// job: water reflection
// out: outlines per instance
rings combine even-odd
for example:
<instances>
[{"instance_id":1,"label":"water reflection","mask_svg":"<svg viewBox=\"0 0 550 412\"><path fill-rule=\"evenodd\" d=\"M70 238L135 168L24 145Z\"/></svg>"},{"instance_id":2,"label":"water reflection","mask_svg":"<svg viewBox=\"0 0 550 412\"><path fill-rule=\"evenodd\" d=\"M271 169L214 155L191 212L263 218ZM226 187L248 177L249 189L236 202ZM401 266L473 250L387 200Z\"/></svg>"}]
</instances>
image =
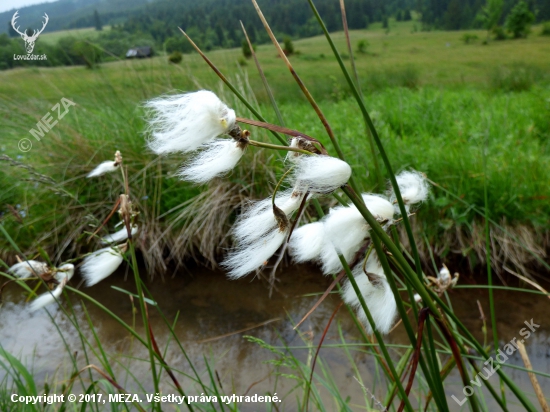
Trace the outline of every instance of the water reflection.
<instances>
[{"instance_id":1,"label":"water reflection","mask_svg":"<svg viewBox=\"0 0 550 412\"><path fill-rule=\"evenodd\" d=\"M291 328L310 308L319 297L304 295L325 290L331 280L321 277L315 268L287 268L281 276L272 299L264 282L253 280L228 281L218 273L197 269L181 276L148 284L149 289L171 323L177 317L175 332L203 379L208 377L204 358L217 372L226 393L255 393L276 392L280 395L288 394L295 385L295 380L277 378L271 365L264 363L278 356L249 341L242 335L251 335L280 348L287 344L298 359L306 363L312 352L306 348L311 341L316 346L328 320L340 302L337 295L329 296L301 327L301 335ZM4 293L4 303L0 315L0 345L32 367L37 383L67 380L74 370L66 351L77 352L78 368L90 363L100 366L102 361L98 351L83 351L81 339L87 339L96 348L88 323L88 316L109 356L119 383L129 391L153 392L146 352L120 325L91 303L82 304L76 295L72 295L73 309L84 333L81 337L62 311L54 306L48 307L51 318L45 310L32 314L27 311L22 292L13 284ZM537 295L495 291L498 327L502 345L514 337L518 337L524 321L532 319L542 326L525 342L532 363L537 370L550 374L550 324L548 299ZM322 377L324 365L331 373L344 398L348 396L359 411L365 404L362 390L355 378L355 372L344 350L330 346L341 343L340 334L349 343L360 342L356 329L344 306L339 312L328 333L321 354L324 363L317 366L316 370ZM112 285L134 292L131 280L125 282L122 273L84 291L102 303L129 324L141 325L141 316L135 312L129 296L113 289ZM482 325L476 299L481 301L486 317L489 316L486 290L462 290L451 291L452 303L456 313L477 338L483 341ZM161 350L166 350L166 361L176 370L192 375L185 357L170 335L163 318L151 307L150 319ZM382 400L384 392L375 381L381 374L364 347L357 345L348 353L358 367L363 383ZM533 391L526 372L508 368L506 372L527 394ZM462 384L458 375L454 373L445 382L445 390L461 399ZM400 327L388 337L387 342L394 345L407 342L404 330ZM180 377L189 394L203 391L191 379ZM296 406L296 393L290 393L285 400L285 408L292 411ZM507 365L524 366L517 352L507 361ZM539 376L539 381L545 393L550 393L550 380ZM231 333L275 319L280 319L242 333ZM172 392L169 377L163 374L164 391ZM510 410L524 410L512 400ZM499 385L496 375L490 381L495 388ZM241 410L257 410L255 406L245 406ZM459 406L450 401L452 410L460 410ZM392 352L398 359L400 351L392 348ZM492 335L490 329L486 335L489 343ZM539 405L533 395L529 395L535 405ZM327 401L330 395L321 389ZM285 368L284 373L298 374ZM143 329L136 328L143 337Z\"/></svg>"}]
</instances>

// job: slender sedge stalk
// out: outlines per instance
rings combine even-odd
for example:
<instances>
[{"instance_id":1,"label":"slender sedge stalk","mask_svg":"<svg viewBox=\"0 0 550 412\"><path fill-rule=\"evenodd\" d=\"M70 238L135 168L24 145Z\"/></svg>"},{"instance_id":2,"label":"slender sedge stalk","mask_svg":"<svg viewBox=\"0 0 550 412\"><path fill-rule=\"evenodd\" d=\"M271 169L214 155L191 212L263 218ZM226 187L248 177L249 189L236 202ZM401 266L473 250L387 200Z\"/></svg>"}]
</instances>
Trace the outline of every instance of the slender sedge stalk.
<instances>
[{"instance_id":1,"label":"slender sedge stalk","mask_svg":"<svg viewBox=\"0 0 550 412\"><path fill-rule=\"evenodd\" d=\"M276 150L284 151L288 151L295 152L308 155L313 155L314 153L301 149L288 146L277 145L258 141L250 140L248 140L248 144L252 146L259 147Z\"/></svg>"},{"instance_id":2,"label":"slender sedge stalk","mask_svg":"<svg viewBox=\"0 0 550 412\"><path fill-rule=\"evenodd\" d=\"M421 279L422 275L419 253L415 242L407 212L392 168L387 155L370 116L360 95L355 86L347 69L344 64L340 55L325 25L312 0L308 0L311 8L321 27L345 77L356 100L360 109L367 126L370 130L375 141L391 181L398 203L414 258L417 277Z\"/></svg>"},{"instance_id":3,"label":"slender sedge stalk","mask_svg":"<svg viewBox=\"0 0 550 412\"><path fill-rule=\"evenodd\" d=\"M152 374L155 392L159 392L159 380L156 372L155 353L152 346L151 337L149 331L149 324L146 313L144 297L141 284L141 280L137 266L137 259L136 259L134 243L130 240L128 243L131 257L131 264L134 275L138 296L139 296L140 310L142 314L142 318L147 339L147 348L148 348ZM160 409L160 405L156 404L156 409Z\"/></svg>"}]
</instances>

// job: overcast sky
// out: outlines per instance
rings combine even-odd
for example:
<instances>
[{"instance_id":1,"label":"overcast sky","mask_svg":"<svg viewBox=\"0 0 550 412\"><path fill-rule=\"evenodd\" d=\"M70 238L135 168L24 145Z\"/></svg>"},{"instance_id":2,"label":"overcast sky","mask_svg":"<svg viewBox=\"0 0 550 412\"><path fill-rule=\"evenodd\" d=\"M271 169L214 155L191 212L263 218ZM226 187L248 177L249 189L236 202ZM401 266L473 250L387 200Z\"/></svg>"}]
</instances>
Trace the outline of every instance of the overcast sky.
<instances>
[{"instance_id":1,"label":"overcast sky","mask_svg":"<svg viewBox=\"0 0 550 412\"><path fill-rule=\"evenodd\" d=\"M0 0L0 12L8 11L9 10L14 9L18 9L22 7L31 5L35 4L51 2L57 0Z\"/></svg>"}]
</instances>

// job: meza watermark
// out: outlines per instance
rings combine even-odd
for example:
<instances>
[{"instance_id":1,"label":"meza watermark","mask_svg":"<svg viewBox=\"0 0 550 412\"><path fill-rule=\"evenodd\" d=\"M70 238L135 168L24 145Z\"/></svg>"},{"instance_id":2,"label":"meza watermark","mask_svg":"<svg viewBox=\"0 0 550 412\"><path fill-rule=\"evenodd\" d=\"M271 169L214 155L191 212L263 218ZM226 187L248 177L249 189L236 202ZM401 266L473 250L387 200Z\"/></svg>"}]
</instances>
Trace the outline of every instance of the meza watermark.
<instances>
[{"instance_id":1,"label":"meza watermark","mask_svg":"<svg viewBox=\"0 0 550 412\"><path fill-rule=\"evenodd\" d=\"M52 128L56 126L59 120L61 120L69 111L69 107L77 105L72 101L63 97L60 102L57 103L52 107L51 112L58 115L56 120L50 112L46 113L36 125L36 129L32 128L28 132L39 142ZM32 141L27 138L22 138L18 144L18 148L23 152L27 152L31 150L32 146ZM63 111L61 110L61 106L63 106Z\"/></svg>"}]
</instances>

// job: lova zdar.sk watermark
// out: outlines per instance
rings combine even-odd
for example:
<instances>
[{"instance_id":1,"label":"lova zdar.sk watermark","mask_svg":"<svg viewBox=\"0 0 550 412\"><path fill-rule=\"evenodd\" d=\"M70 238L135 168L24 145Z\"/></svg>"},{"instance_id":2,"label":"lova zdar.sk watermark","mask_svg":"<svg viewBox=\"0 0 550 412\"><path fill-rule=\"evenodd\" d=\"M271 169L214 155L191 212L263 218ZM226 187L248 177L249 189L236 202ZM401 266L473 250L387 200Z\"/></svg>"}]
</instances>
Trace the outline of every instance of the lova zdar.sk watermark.
<instances>
[{"instance_id":1,"label":"lova zdar.sk watermark","mask_svg":"<svg viewBox=\"0 0 550 412\"><path fill-rule=\"evenodd\" d=\"M483 363L491 369L484 367L483 369L486 374L486 376L480 371L470 382L472 386L468 385L464 387L462 391L465 396L461 401L456 396L451 395L457 404L461 406L468 400L466 399L474 394L474 390L473 386L481 387L481 382L480 377L484 380L488 380L509 358L518 348L517 337L515 337L507 343L502 349L498 349L494 358L491 357ZM529 338L532 332L534 333L540 326L540 325L534 323L533 318L529 321L525 321L526 328L522 328L519 333L523 339L518 340L523 344L525 340ZM496 358L496 366L495 364L495 360Z\"/></svg>"},{"instance_id":2,"label":"lova zdar.sk watermark","mask_svg":"<svg viewBox=\"0 0 550 412\"><path fill-rule=\"evenodd\" d=\"M54 116L48 112L36 124L36 129L32 128L28 132L39 142L52 128L56 126L59 121L67 114L71 106L76 106L76 103L64 97L50 109ZM18 148L23 152L27 152L31 150L32 146L32 141L27 138L22 138L18 144ZM53 118L56 114L57 119ZM62 112L61 106L63 106L63 110Z\"/></svg>"},{"instance_id":3,"label":"lova zdar.sk watermark","mask_svg":"<svg viewBox=\"0 0 550 412\"><path fill-rule=\"evenodd\" d=\"M11 24L15 32L16 32L21 36L25 43L26 55L18 55L14 54L14 60L47 60L47 56L45 54L37 55L32 53L34 49L35 43L38 37L43 31L48 23L49 19L48 15L45 12L43 17L44 19L42 28L39 30L33 30L33 34L29 36L26 30L22 32L19 25L16 28L17 20L19 17L17 10L12 17Z\"/></svg>"}]
</instances>

